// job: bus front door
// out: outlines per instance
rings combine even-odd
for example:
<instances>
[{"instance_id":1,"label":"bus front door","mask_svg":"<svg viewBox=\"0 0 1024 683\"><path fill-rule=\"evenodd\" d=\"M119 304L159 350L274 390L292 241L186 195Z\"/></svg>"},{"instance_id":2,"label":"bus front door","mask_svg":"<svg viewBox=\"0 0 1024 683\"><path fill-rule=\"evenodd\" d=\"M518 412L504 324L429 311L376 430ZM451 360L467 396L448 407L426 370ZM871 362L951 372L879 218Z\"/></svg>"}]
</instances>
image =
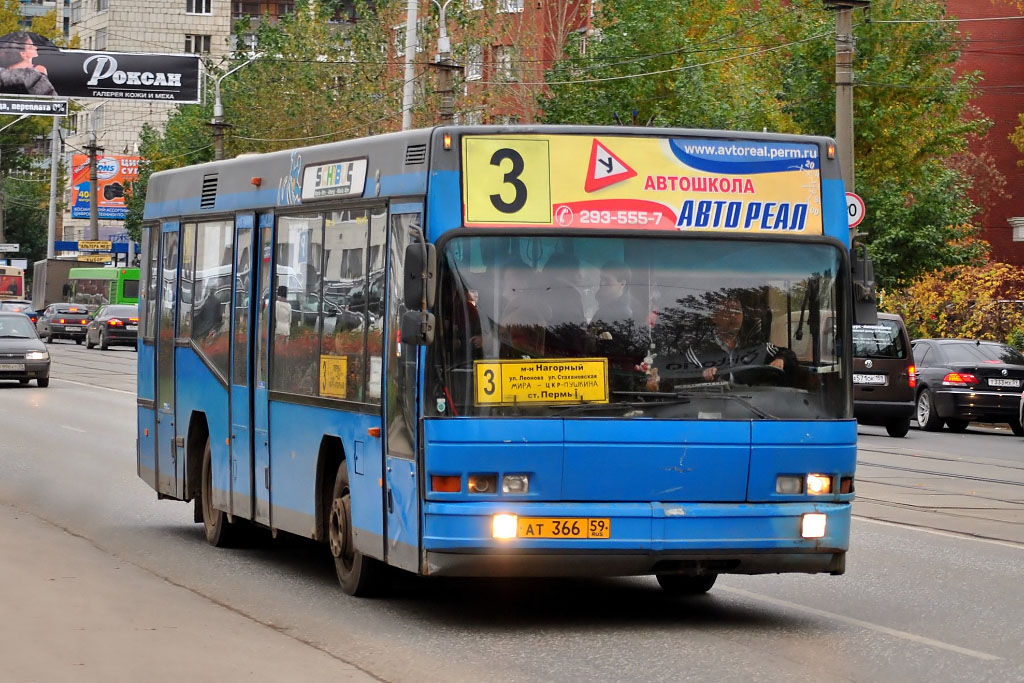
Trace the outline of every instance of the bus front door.
<instances>
[{"instance_id":1,"label":"bus front door","mask_svg":"<svg viewBox=\"0 0 1024 683\"><path fill-rule=\"evenodd\" d=\"M273 214L260 214L259 219L259 241L257 266L254 270L258 277L252 288L254 296L258 296L256 328L253 338L255 342L253 361L255 368L252 386L253 396L253 456L252 460L253 492L253 520L271 526L269 435L269 405L268 378L270 309L273 299L270 289L272 284Z\"/></svg>"},{"instance_id":2,"label":"bus front door","mask_svg":"<svg viewBox=\"0 0 1024 683\"><path fill-rule=\"evenodd\" d=\"M178 499L181 493L175 420L175 367L174 362L179 260L179 225L176 221L162 224L161 234L159 302L159 314L156 338L156 438L157 492Z\"/></svg>"},{"instance_id":3,"label":"bus front door","mask_svg":"<svg viewBox=\"0 0 1024 683\"><path fill-rule=\"evenodd\" d=\"M236 217L235 256L233 276L231 369L230 394L231 429L231 471L230 484L231 492L230 513L249 520L252 516L252 457L253 451L251 423L253 408L252 384L251 380L254 319L250 312L253 298L253 255L256 250L252 249L254 222L254 214L241 214Z\"/></svg>"}]
</instances>

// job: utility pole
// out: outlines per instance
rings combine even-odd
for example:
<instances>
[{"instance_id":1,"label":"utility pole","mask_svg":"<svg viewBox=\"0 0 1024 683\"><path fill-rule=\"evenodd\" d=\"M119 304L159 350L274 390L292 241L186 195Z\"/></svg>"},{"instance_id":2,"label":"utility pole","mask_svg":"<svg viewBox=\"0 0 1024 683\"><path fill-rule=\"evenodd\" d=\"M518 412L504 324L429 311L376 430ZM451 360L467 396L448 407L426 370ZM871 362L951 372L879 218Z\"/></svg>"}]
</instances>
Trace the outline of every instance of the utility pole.
<instances>
[{"instance_id":1,"label":"utility pole","mask_svg":"<svg viewBox=\"0 0 1024 683\"><path fill-rule=\"evenodd\" d=\"M431 0L440 9L440 20L439 35L437 41L438 56L435 65L440 71L441 121L443 125L454 125L454 99L453 84L455 71L461 71L461 68L453 64L451 57L451 44L446 27L446 10L452 0L446 0L442 3L438 0Z\"/></svg>"},{"instance_id":2,"label":"utility pole","mask_svg":"<svg viewBox=\"0 0 1024 683\"><path fill-rule=\"evenodd\" d=\"M248 60L226 72L215 80L215 99L213 117L209 124L213 130L215 155L215 160L224 160L224 134L231 125L224 121L224 109L221 97L221 83L225 78L262 57L263 53L253 53Z\"/></svg>"},{"instance_id":3,"label":"utility pole","mask_svg":"<svg viewBox=\"0 0 1024 683\"><path fill-rule=\"evenodd\" d=\"M97 146L95 129L92 123L92 117L90 117L90 126L89 143L84 147L89 155L90 203L90 235L89 239L94 241L99 239L98 220L98 187L97 168L98 154L102 154L104 148Z\"/></svg>"},{"instance_id":4,"label":"utility pole","mask_svg":"<svg viewBox=\"0 0 1024 683\"><path fill-rule=\"evenodd\" d=\"M2 163L2 152L0 152L0 243L4 243L6 239L4 232L4 215L5 211L3 191L2 180L3 180ZM28 114L23 114L10 123L0 128L0 132L21 121L28 117Z\"/></svg>"},{"instance_id":5,"label":"utility pole","mask_svg":"<svg viewBox=\"0 0 1024 683\"><path fill-rule=\"evenodd\" d=\"M407 7L406 39L405 50L404 81L402 112L402 130L408 130L412 128L412 112L414 101L415 57L417 42L417 24L418 0L408 0Z\"/></svg>"},{"instance_id":6,"label":"utility pole","mask_svg":"<svg viewBox=\"0 0 1024 683\"><path fill-rule=\"evenodd\" d=\"M59 158L61 150L61 139L59 129L59 122L57 117L53 117L51 139L50 193L48 215L47 254L48 259L54 258L54 253L56 229L56 211Z\"/></svg>"}]
</instances>

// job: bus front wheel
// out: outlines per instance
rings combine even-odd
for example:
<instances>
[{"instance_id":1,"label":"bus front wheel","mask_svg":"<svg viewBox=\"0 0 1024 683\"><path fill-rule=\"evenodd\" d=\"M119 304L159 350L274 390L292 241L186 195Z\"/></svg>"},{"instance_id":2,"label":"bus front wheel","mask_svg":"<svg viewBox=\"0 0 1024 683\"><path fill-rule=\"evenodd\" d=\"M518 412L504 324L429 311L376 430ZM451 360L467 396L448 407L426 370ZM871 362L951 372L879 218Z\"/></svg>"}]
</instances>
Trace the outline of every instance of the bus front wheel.
<instances>
[{"instance_id":1,"label":"bus front wheel","mask_svg":"<svg viewBox=\"0 0 1024 683\"><path fill-rule=\"evenodd\" d=\"M377 560L365 556L355 548L351 509L351 495L347 467L344 462L340 465L335 479L328 522L328 542L334 561L337 576L344 592L352 596L365 597L377 593L381 587L385 567Z\"/></svg>"},{"instance_id":2,"label":"bus front wheel","mask_svg":"<svg viewBox=\"0 0 1024 683\"><path fill-rule=\"evenodd\" d=\"M717 579L717 574L698 576L686 576L675 574L658 574L656 577L663 590L672 595L698 595L706 593L712 588Z\"/></svg>"}]
</instances>

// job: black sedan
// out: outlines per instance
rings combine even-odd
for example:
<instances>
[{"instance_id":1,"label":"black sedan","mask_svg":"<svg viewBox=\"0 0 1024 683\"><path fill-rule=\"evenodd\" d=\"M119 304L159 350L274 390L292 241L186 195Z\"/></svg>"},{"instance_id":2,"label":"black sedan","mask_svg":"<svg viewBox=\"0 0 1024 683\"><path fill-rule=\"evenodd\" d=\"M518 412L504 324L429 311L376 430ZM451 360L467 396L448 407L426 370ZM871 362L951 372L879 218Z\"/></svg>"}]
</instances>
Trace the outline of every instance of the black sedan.
<instances>
[{"instance_id":1,"label":"black sedan","mask_svg":"<svg viewBox=\"0 0 1024 683\"><path fill-rule=\"evenodd\" d=\"M912 342L913 355L917 371L916 417L921 428L928 431L939 431L944 423L953 432L963 432L971 421L1000 422L1009 424L1014 434L1024 436L1019 409L1024 378L1024 356L1008 345L996 342L960 339L922 339Z\"/></svg>"},{"instance_id":2,"label":"black sedan","mask_svg":"<svg viewBox=\"0 0 1024 683\"><path fill-rule=\"evenodd\" d=\"M28 318L20 312L0 312L0 380L16 380L24 385L35 379L39 387L45 387L49 385L50 358L45 346L38 336L35 329Z\"/></svg>"},{"instance_id":3,"label":"black sedan","mask_svg":"<svg viewBox=\"0 0 1024 683\"><path fill-rule=\"evenodd\" d=\"M79 344L84 343L86 326L89 321L89 310L83 305L59 303L52 304L45 309L37 322L36 326L39 334L46 342L51 343L60 338L72 339Z\"/></svg>"},{"instance_id":4,"label":"black sedan","mask_svg":"<svg viewBox=\"0 0 1024 683\"><path fill-rule=\"evenodd\" d=\"M5 312L20 312L28 316L34 325L38 320L38 314L32 307L31 302L24 300L5 300L0 303L0 311Z\"/></svg>"},{"instance_id":5,"label":"black sedan","mask_svg":"<svg viewBox=\"0 0 1024 683\"><path fill-rule=\"evenodd\" d=\"M87 325L85 340L86 348L91 349L97 345L104 350L113 345L123 345L136 347L138 332L138 310L136 305L110 304L99 307Z\"/></svg>"}]
</instances>

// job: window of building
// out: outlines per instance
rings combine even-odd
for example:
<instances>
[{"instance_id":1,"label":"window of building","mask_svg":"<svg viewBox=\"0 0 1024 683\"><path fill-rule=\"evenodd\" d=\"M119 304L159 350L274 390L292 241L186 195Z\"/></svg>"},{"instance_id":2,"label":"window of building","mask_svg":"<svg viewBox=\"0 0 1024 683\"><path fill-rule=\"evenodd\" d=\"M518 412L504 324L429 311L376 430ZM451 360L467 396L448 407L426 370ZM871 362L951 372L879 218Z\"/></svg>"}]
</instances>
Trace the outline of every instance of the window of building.
<instances>
[{"instance_id":1,"label":"window of building","mask_svg":"<svg viewBox=\"0 0 1024 683\"><path fill-rule=\"evenodd\" d=\"M468 81L481 79L483 75L483 49L481 44L470 44L467 49L465 77Z\"/></svg>"},{"instance_id":2,"label":"window of building","mask_svg":"<svg viewBox=\"0 0 1024 683\"><path fill-rule=\"evenodd\" d=\"M81 21L82 11L82 2L79 0L70 4L70 24L76 24Z\"/></svg>"},{"instance_id":3,"label":"window of building","mask_svg":"<svg viewBox=\"0 0 1024 683\"><path fill-rule=\"evenodd\" d=\"M106 12L108 8L108 0L96 0L96 12Z\"/></svg>"},{"instance_id":4,"label":"window of building","mask_svg":"<svg viewBox=\"0 0 1024 683\"><path fill-rule=\"evenodd\" d=\"M467 4L468 5L468 9L473 10L479 10L483 9L484 5L483 0L469 0Z\"/></svg>"},{"instance_id":5,"label":"window of building","mask_svg":"<svg viewBox=\"0 0 1024 683\"><path fill-rule=\"evenodd\" d=\"M212 0L186 0L186 14L212 14Z\"/></svg>"},{"instance_id":6,"label":"window of building","mask_svg":"<svg viewBox=\"0 0 1024 683\"><path fill-rule=\"evenodd\" d=\"M508 45L496 46L494 51L495 59L496 80L508 82L513 82L517 80L517 66L518 68L515 46Z\"/></svg>"},{"instance_id":7,"label":"window of building","mask_svg":"<svg viewBox=\"0 0 1024 683\"><path fill-rule=\"evenodd\" d=\"M524 8L524 0L498 0L497 8L498 12L502 13L523 12Z\"/></svg>"},{"instance_id":8,"label":"window of building","mask_svg":"<svg viewBox=\"0 0 1024 683\"><path fill-rule=\"evenodd\" d=\"M1013 241L1024 241L1024 217L1012 217L1007 220L1012 228L1012 237Z\"/></svg>"},{"instance_id":9,"label":"window of building","mask_svg":"<svg viewBox=\"0 0 1024 683\"><path fill-rule=\"evenodd\" d=\"M184 50L186 53L203 54L208 54L211 50L211 35L205 35L187 34L185 37L185 46Z\"/></svg>"},{"instance_id":10,"label":"window of building","mask_svg":"<svg viewBox=\"0 0 1024 683\"><path fill-rule=\"evenodd\" d=\"M400 57L405 55L406 45L406 24L393 26L393 31L394 35L393 42L395 49L395 54ZM416 52L422 52L423 48L421 40L417 39ZM418 27L417 32L418 37L422 32L422 24L417 22Z\"/></svg>"},{"instance_id":11,"label":"window of building","mask_svg":"<svg viewBox=\"0 0 1024 683\"><path fill-rule=\"evenodd\" d=\"M261 17L259 2L232 2L233 10L233 18L237 19L248 16L249 17Z\"/></svg>"},{"instance_id":12,"label":"window of building","mask_svg":"<svg viewBox=\"0 0 1024 683\"><path fill-rule=\"evenodd\" d=\"M95 37L95 50L105 50L107 47L107 28L103 28L97 30Z\"/></svg>"},{"instance_id":13,"label":"window of building","mask_svg":"<svg viewBox=\"0 0 1024 683\"><path fill-rule=\"evenodd\" d=\"M465 125L481 125L482 123L483 114L481 109L474 109L465 113Z\"/></svg>"}]
</instances>

